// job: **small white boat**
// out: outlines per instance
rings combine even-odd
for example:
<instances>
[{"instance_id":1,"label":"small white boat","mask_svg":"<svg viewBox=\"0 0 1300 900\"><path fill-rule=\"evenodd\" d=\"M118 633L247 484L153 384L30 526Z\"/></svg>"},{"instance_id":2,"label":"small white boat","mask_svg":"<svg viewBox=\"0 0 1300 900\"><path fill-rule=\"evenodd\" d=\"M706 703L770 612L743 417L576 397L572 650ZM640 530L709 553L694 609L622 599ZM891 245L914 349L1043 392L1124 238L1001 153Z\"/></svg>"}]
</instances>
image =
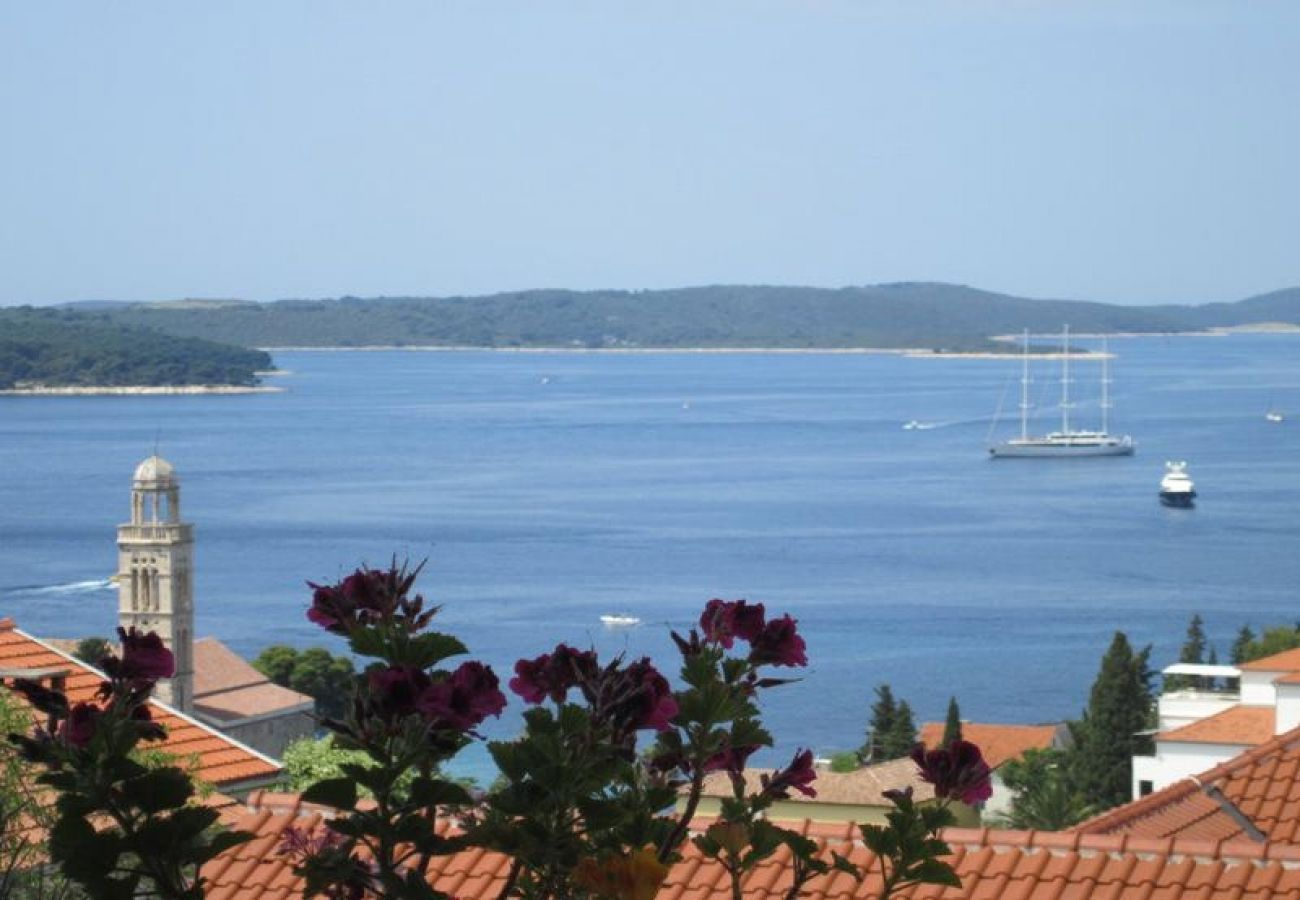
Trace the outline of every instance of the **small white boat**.
<instances>
[{"instance_id":1,"label":"small white boat","mask_svg":"<svg viewBox=\"0 0 1300 900\"><path fill-rule=\"evenodd\" d=\"M1284 421L1284 417L1283 414L1274 410L1270 410L1266 413L1265 417L1268 422L1277 423Z\"/></svg>"},{"instance_id":2,"label":"small white boat","mask_svg":"<svg viewBox=\"0 0 1300 900\"><path fill-rule=\"evenodd\" d=\"M917 430L922 428L922 424L916 420L910 420L902 426L904 430Z\"/></svg>"},{"instance_id":3,"label":"small white boat","mask_svg":"<svg viewBox=\"0 0 1300 900\"><path fill-rule=\"evenodd\" d=\"M608 627L628 627L638 625L642 622L640 618L629 614L605 614L600 616L601 623Z\"/></svg>"},{"instance_id":4,"label":"small white boat","mask_svg":"<svg viewBox=\"0 0 1300 900\"><path fill-rule=\"evenodd\" d=\"M1197 495L1193 482L1186 470L1187 462L1179 461L1168 461L1166 465L1166 473L1160 482L1159 499L1162 504L1169 507L1182 508L1191 508Z\"/></svg>"}]
</instances>

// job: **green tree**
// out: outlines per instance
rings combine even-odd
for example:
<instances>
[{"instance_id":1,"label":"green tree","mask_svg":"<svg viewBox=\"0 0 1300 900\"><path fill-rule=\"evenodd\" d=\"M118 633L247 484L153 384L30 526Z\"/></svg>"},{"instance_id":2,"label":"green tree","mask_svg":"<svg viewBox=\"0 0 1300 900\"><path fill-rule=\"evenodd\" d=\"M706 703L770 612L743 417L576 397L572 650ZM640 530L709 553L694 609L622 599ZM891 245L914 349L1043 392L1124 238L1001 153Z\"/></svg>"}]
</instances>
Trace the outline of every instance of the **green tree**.
<instances>
[{"instance_id":1,"label":"green tree","mask_svg":"<svg viewBox=\"0 0 1300 900\"><path fill-rule=\"evenodd\" d=\"M856 771L860 766L859 755L851 751L835 752L830 756L830 771L838 773L848 773Z\"/></svg>"},{"instance_id":2,"label":"green tree","mask_svg":"<svg viewBox=\"0 0 1300 900\"><path fill-rule=\"evenodd\" d=\"M1242 661L1246 662L1259 659L1289 650L1300 648L1300 629L1293 625L1282 625L1265 629L1262 635L1257 639L1250 642L1245 648Z\"/></svg>"},{"instance_id":3,"label":"green tree","mask_svg":"<svg viewBox=\"0 0 1300 900\"><path fill-rule=\"evenodd\" d=\"M1254 631L1247 625L1242 625L1232 645L1230 660L1233 665L1237 665L1248 660L1247 654L1255 638Z\"/></svg>"},{"instance_id":4,"label":"green tree","mask_svg":"<svg viewBox=\"0 0 1300 900\"><path fill-rule=\"evenodd\" d=\"M892 724L882 743L882 759L895 759L907 756L915 745L917 738L917 730L913 713L908 701L900 701Z\"/></svg>"},{"instance_id":5,"label":"green tree","mask_svg":"<svg viewBox=\"0 0 1300 900\"><path fill-rule=\"evenodd\" d=\"M955 741L962 740L962 726L959 707L956 698L952 696L948 705L944 729L940 745L945 748Z\"/></svg>"},{"instance_id":6,"label":"green tree","mask_svg":"<svg viewBox=\"0 0 1300 900\"><path fill-rule=\"evenodd\" d=\"M355 672L350 658L333 655L323 648L315 647L300 651L286 645L272 645L264 650L252 665L273 682L310 696L316 701L316 711L321 717L337 719L342 717L350 701Z\"/></svg>"},{"instance_id":7,"label":"green tree","mask_svg":"<svg viewBox=\"0 0 1300 900\"><path fill-rule=\"evenodd\" d=\"M996 823L1002 827L1056 831L1067 829L1091 815L1094 809L1070 782L1066 766L1067 756L1063 751L1052 749L1030 749L1019 759L1007 760L1000 769L1001 779L1013 795L1010 811Z\"/></svg>"},{"instance_id":8,"label":"green tree","mask_svg":"<svg viewBox=\"0 0 1300 900\"><path fill-rule=\"evenodd\" d=\"M266 647L253 662L253 666L260 672L275 683L286 687L290 686L294 667L298 657L298 651L293 647L282 644Z\"/></svg>"},{"instance_id":9,"label":"green tree","mask_svg":"<svg viewBox=\"0 0 1300 900\"><path fill-rule=\"evenodd\" d=\"M1082 719L1070 724L1075 743L1068 756L1069 780L1086 802L1098 809L1106 809L1130 800L1132 756L1150 753L1150 736L1144 733L1151 724L1153 701L1149 665L1150 645L1135 653L1125 634L1117 631L1103 659Z\"/></svg>"},{"instance_id":10,"label":"green tree","mask_svg":"<svg viewBox=\"0 0 1300 900\"><path fill-rule=\"evenodd\" d=\"M1203 664L1206 647L1206 639L1203 627L1203 620L1199 614L1194 614L1187 628L1185 640L1181 648L1178 661L1182 663L1195 664ZM1205 689L1204 679L1200 676L1184 675L1169 675L1164 678L1164 690L1171 691L1189 689Z\"/></svg>"},{"instance_id":11,"label":"green tree","mask_svg":"<svg viewBox=\"0 0 1300 900\"><path fill-rule=\"evenodd\" d=\"M79 641L74 650L74 656L80 660L94 667L98 668L101 660L112 652L113 648L109 641L101 637L88 637Z\"/></svg>"},{"instance_id":12,"label":"green tree","mask_svg":"<svg viewBox=\"0 0 1300 900\"><path fill-rule=\"evenodd\" d=\"M876 699L871 708L871 717L865 741L861 753L864 760L876 762L892 758L884 755L882 745L893 729L898 713L898 706L889 684L885 683L875 687Z\"/></svg>"}]
</instances>

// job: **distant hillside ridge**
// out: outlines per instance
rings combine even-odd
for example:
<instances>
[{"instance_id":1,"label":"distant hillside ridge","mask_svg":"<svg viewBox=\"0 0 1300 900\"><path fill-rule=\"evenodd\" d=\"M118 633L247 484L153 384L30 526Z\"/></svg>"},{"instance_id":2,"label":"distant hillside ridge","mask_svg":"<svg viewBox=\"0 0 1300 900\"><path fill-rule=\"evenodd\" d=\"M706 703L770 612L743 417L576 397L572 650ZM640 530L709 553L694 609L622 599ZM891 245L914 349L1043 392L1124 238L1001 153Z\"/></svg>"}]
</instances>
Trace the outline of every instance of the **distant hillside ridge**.
<instances>
[{"instance_id":1,"label":"distant hillside ridge","mask_svg":"<svg viewBox=\"0 0 1300 900\"><path fill-rule=\"evenodd\" d=\"M534 290L482 296L343 298L259 303L226 300L136 304L104 309L114 321L168 333L248 346L364 347L369 346L411 346L641 348L916 348L952 351L992 350L991 336L1022 331L1054 331L1066 322L1077 332L1182 332L1262 322L1300 323L1300 288L1231 303L1196 306L1126 306L1094 302L1023 298L952 284L910 282L834 289L766 286L713 286L660 290Z\"/></svg>"},{"instance_id":2,"label":"distant hillside ridge","mask_svg":"<svg viewBox=\"0 0 1300 900\"><path fill-rule=\"evenodd\" d=\"M258 381L257 372L274 368L268 353L191 337L182 337L115 321L105 314L63 309L13 307L0 309L0 391L24 387L254 386Z\"/></svg>"}]
</instances>

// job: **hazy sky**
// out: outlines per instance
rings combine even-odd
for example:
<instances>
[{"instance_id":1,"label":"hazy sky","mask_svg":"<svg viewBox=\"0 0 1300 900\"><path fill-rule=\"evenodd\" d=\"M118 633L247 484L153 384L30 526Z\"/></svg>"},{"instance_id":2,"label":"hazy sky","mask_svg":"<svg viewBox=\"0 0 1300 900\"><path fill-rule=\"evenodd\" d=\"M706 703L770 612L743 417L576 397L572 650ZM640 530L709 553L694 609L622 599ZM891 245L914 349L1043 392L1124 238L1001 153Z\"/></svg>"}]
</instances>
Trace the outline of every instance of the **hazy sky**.
<instances>
[{"instance_id":1,"label":"hazy sky","mask_svg":"<svg viewBox=\"0 0 1300 900\"><path fill-rule=\"evenodd\" d=\"M793 0L357 2L11 2L0 10L0 304L89 298L139 299L477 293L532 287L661 287L713 283L859 284L901 280L946 280L1027 295L1143 302L1227 300L1300 282L1300 3L1295 0L998 0Z\"/></svg>"}]
</instances>

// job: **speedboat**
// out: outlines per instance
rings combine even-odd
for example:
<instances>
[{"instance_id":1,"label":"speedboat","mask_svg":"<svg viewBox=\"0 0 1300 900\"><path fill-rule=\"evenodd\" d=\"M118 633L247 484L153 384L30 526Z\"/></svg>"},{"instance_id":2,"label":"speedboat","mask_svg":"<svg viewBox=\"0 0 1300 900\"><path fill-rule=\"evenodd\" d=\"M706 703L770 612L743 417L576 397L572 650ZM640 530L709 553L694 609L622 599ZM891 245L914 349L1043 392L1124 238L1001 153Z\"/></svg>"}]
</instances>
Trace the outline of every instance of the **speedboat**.
<instances>
[{"instance_id":1,"label":"speedboat","mask_svg":"<svg viewBox=\"0 0 1300 900\"><path fill-rule=\"evenodd\" d=\"M1269 410L1266 414L1265 417L1268 422L1275 423L1279 423L1283 421L1284 417L1282 413L1273 410Z\"/></svg>"},{"instance_id":2,"label":"speedboat","mask_svg":"<svg viewBox=\"0 0 1300 900\"><path fill-rule=\"evenodd\" d=\"M1179 461L1168 461L1166 465L1166 472L1160 483L1159 498L1162 504L1169 507L1182 508L1191 508L1197 495L1193 482L1186 470L1187 462Z\"/></svg>"},{"instance_id":3,"label":"speedboat","mask_svg":"<svg viewBox=\"0 0 1300 900\"><path fill-rule=\"evenodd\" d=\"M608 627L627 627L639 625L642 620L638 617L627 614L605 614L600 616L601 623Z\"/></svg>"}]
</instances>

